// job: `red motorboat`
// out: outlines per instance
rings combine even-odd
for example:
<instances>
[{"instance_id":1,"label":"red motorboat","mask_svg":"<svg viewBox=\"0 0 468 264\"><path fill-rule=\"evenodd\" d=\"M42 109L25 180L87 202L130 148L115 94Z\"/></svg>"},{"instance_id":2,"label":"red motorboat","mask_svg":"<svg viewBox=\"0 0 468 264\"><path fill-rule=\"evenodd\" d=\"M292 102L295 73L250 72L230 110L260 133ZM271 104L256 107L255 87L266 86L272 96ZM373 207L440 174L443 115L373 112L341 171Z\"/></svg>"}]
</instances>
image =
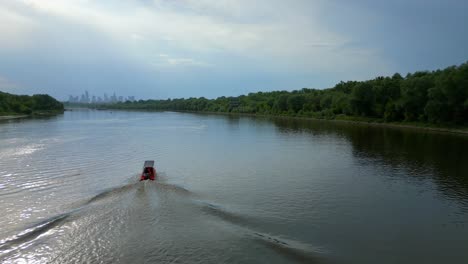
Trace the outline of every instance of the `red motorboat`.
<instances>
[{"instance_id":1,"label":"red motorboat","mask_svg":"<svg viewBox=\"0 0 468 264\"><path fill-rule=\"evenodd\" d=\"M145 161L142 174L141 173L140 181L147 180L152 180L154 181L156 177L156 171L154 167L154 160L147 160L149 161Z\"/></svg>"}]
</instances>

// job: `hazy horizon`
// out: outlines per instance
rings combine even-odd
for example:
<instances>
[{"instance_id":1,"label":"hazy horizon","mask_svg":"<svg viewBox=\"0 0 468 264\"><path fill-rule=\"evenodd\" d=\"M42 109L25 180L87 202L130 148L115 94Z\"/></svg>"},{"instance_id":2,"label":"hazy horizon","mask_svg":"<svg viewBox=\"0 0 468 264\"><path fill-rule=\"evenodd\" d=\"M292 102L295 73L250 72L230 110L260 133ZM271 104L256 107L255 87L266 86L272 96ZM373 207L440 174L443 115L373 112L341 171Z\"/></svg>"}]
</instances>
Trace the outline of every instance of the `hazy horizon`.
<instances>
[{"instance_id":1,"label":"hazy horizon","mask_svg":"<svg viewBox=\"0 0 468 264\"><path fill-rule=\"evenodd\" d=\"M72 0L54 1L24 0L20 1L0 0L0 91L21 94L47 93L61 100L67 100L69 95L80 95L86 90L95 95L116 93L123 96L134 96L138 99L157 98L203 97L234 96L251 92L308 88L328 88L343 80L363 80L398 72L402 74L422 70L433 70L466 62L468 58L468 36L466 32L468 3L452 0L371 1L367 0L347 1L340 0L326 1L281 1L277 0L237 1L182 0L178 1L151 0L113 1Z\"/></svg>"}]
</instances>

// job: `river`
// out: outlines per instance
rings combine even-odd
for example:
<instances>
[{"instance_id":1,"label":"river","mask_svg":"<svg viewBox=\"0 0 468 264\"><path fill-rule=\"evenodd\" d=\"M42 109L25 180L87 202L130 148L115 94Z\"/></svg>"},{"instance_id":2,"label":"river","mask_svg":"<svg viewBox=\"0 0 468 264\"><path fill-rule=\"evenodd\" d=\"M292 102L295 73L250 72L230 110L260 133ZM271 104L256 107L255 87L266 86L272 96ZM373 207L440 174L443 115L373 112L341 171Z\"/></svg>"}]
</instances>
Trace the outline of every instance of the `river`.
<instances>
[{"instance_id":1,"label":"river","mask_svg":"<svg viewBox=\"0 0 468 264\"><path fill-rule=\"evenodd\" d=\"M5 263L241 263L468 263L468 136L395 128L388 128L336 122L163 112L142 112L75 110L56 117L0 121L0 262ZM144 160L155 160L158 177L155 182L138 182Z\"/></svg>"}]
</instances>

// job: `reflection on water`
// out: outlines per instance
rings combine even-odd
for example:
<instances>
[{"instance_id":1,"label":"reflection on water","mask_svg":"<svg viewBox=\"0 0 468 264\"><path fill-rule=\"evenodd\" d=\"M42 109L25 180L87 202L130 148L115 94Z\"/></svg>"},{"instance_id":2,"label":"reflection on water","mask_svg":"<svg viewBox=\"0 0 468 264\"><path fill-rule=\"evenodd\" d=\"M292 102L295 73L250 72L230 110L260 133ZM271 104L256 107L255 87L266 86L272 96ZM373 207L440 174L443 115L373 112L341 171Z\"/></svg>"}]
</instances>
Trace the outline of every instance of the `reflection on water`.
<instances>
[{"instance_id":1,"label":"reflection on water","mask_svg":"<svg viewBox=\"0 0 468 264\"><path fill-rule=\"evenodd\" d=\"M467 261L468 225L468 141L465 136L333 122L275 118L259 118L217 115L84 110L68 112L53 118L1 121L0 130L0 252L0 262L32 262L175 263L292 263L463 263ZM157 182L137 182L143 160L154 159L159 175Z\"/></svg>"},{"instance_id":2,"label":"reflection on water","mask_svg":"<svg viewBox=\"0 0 468 264\"><path fill-rule=\"evenodd\" d=\"M434 182L443 194L460 202L468 203L468 138L462 135L412 130L402 128L372 127L368 125L343 123L331 123L327 121L319 121L311 122L294 119L272 119L282 133L308 133L315 136L332 134L340 138L344 138L352 145L353 155L364 163L371 162L380 163L385 166L395 169L404 169L409 172L403 176L424 179L428 178ZM391 177L399 176L390 174Z\"/></svg>"}]
</instances>

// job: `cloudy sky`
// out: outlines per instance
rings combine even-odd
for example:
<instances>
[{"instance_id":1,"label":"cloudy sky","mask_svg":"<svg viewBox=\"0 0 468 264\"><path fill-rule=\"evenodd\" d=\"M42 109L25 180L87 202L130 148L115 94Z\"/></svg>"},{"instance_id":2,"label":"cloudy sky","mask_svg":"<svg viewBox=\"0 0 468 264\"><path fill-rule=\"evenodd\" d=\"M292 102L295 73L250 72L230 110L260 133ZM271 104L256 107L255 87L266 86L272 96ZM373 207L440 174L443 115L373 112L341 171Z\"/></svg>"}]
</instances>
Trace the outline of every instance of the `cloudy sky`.
<instances>
[{"instance_id":1,"label":"cloudy sky","mask_svg":"<svg viewBox=\"0 0 468 264\"><path fill-rule=\"evenodd\" d=\"M60 99L67 99L70 94L79 95L85 90L97 95L115 92L119 95L134 95L138 98L213 97L259 91L330 87L341 80L362 80L398 72L403 74L418 70L431 70L468 61L468 1L454 0L209 0L0 0L0 91L23 94L48 93Z\"/></svg>"}]
</instances>

